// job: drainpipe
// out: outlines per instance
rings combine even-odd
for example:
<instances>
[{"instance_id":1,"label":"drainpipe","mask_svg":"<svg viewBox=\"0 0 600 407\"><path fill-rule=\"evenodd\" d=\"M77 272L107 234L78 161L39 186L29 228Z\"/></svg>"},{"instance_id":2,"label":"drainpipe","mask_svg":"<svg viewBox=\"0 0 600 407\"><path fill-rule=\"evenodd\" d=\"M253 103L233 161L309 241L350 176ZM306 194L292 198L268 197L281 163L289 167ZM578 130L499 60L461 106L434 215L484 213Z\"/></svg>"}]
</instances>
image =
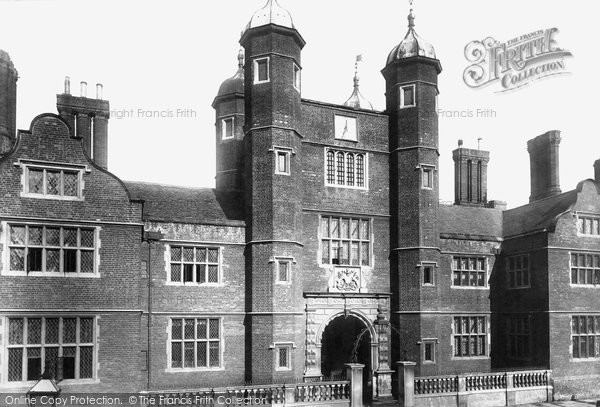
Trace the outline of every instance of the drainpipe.
<instances>
[{"instance_id":1,"label":"drainpipe","mask_svg":"<svg viewBox=\"0 0 600 407\"><path fill-rule=\"evenodd\" d=\"M147 267L148 282L147 285L148 292L147 293L147 309L148 313L147 324L147 390L151 390L152 374L152 349L151 338L152 316L152 277L151 254L152 244L159 241L163 237L161 232L144 231L143 240L147 242L148 246Z\"/></svg>"}]
</instances>

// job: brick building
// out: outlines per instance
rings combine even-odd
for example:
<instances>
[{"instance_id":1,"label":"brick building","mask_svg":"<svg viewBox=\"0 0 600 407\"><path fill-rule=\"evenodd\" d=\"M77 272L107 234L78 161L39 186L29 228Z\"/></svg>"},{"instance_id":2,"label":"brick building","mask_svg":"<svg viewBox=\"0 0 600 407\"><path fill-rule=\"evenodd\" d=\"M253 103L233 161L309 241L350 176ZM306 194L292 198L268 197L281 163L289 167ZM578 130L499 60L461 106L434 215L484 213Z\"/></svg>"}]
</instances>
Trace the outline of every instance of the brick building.
<instances>
[{"instance_id":1,"label":"brick building","mask_svg":"<svg viewBox=\"0 0 600 407\"><path fill-rule=\"evenodd\" d=\"M459 147L452 153L455 164L455 204L439 204L438 152L437 79L442 69L432 46L416 34L411 11L407 35L390 53L382 71L386 84L386 111L375 111L360 93L358 75L350 99L342 106L301 98L301 53L305 43L287 11L271 0L252 17L239 41L246 53L239 56L238 72L222 84L212 106L216 112L216 189L190 188L120 180L107 170L109 106L98 85L96 98L71 95L68 80L63 94L57 95L57 114L36 116L29 130L15 133L16 71L7 53L0 53L0 202L0 299L0 388L20 390L30 387L43 372L64 378L60 385L67 391L130 391L214 386L252 381L318 380L339 375L345 362L364 363L364 387L374 396L389 394L396 360L416 361L418 376L529 367L553 369L556 395L591 394L600 376L600 306L597 289L600 278L600 160L595 163L595 179L582 181L575 190L561 193L558 177L559 131L551 131L530 141L532 193L529 204L508 211L502 201L488 201L486 178L490 152Z\"/></svg>"}]
</instances>

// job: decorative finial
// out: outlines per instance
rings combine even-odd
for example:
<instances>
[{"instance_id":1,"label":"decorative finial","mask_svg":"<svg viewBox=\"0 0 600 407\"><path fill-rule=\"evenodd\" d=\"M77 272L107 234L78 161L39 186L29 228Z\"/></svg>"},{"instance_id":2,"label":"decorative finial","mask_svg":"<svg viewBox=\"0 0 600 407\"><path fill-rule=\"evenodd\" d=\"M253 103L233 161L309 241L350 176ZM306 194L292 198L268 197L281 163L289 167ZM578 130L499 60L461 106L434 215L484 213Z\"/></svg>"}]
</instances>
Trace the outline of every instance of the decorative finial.
<instances>
[{"instance_id":1,"label":"decorative finial","mask_svg":"<svg viewBox=\"0 0 600 407\"><path fill-rule=\"evenodd\" d=\"M362 61L362 54L360 54L356 56L355 66L354 85L355 88L358 88L359 84L358 67L358 63Z\"/></svg>"},{"instance_id":2,"label":"decorative finial","mask_svg":"<svg viewBox=\"0 0 600 407\"><path fill-rule=\"evenodd\" d=\"M244 64L244 50L241 46L238 53L238 68L242 68Z\"/></svg>"},{"instance_id":3,"label":"decorative finial","mask_svg":"<svg viewBox=\"0 0 600 407\"><path fill-rule=\"evenodd\" d=\"M410 7L410 11L408 17L408 23L409 29L413 29L415 25L415 18L412 6L413 4L413 0L409 0Z\"/></svg>"}]
</instances>

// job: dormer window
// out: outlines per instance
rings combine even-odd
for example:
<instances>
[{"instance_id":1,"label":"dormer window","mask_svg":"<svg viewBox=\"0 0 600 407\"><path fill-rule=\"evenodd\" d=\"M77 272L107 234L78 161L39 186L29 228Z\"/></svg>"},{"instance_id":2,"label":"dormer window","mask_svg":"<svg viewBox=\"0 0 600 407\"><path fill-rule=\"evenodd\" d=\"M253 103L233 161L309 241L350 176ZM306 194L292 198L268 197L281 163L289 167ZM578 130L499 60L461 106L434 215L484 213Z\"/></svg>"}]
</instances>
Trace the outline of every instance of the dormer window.
<instances>
[{"instance_id":1,"label":"dormer window","mask_svg":"<svg viewBox=\"0 0 600 407\"><path fill-rule=\"evenodd\" d=\"M262 58L254 60L254 84L264 83L269 82L270 78L269 73L269 59L267 56L266 58Z\"/></svg>"},{"instance_id":2,"label":"dormer window","mask_svg":"<svg viewBox=\"0 0 600 407\"><path fill-rule=\"evenodd\" d=\"M412 107L416 106L415 95L415 84L400 87L400 109L405 108Z\"/></svg>"},{"instance_id":3,"label":"dormer window","mask_svg":"<svg viewBox=\"0 0 600 407\"><path fill-rule=\"evenodd\" d=\"M221 120L221 124L222 140L226 140L235 138L234 137L234 119L233 117L229 117Z\"/></svg>"}]
</instances>

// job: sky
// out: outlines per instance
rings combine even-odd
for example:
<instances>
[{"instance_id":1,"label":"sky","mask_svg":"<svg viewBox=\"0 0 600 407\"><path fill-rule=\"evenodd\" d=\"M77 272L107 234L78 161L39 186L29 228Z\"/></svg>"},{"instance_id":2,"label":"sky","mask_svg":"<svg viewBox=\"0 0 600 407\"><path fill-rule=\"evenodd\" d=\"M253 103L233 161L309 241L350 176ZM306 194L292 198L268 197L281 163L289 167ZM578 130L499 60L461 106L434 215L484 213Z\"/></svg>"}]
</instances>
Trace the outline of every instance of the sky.
<instances>
[{"instance_id":1,"label":"sky","mask_svg":"<svg viewBox=\"0 0 600 407\"><path fill-rule=\"evenodd\" d=\"M70 75L72 93L78 94L80 80L88 82L88 96L93 96L96 82L104 84L104 98L110 101L112 114L109 124L109 170L123 179L200 187L213 187L215 174L215 116L211 104L222 81L236 73L240 34L255 11L263 6L266 0L75 0L0 0L0 48L8 52L19 72L17 113L17 128L28 129L32 119L42 112L56 112L56 94L62 92L64 77ZM440 200L454 200L452 152L461 138L465 147L486 149L492 152L488 172L488 199L508 201L509 208L525 204L530 194L528 140L549 130L561 130L560 180L563 192L575 188L579 181L593 177L593 162L600 157L600 136L597 124L600 87L597 71L600 64L596 28L600 1L517 0L493 1L469 0L413 0L417 33L433 45L444 70L439 77ZM342 104L351 94L356 54L363 54L360 71L362 93L379 111L385 108L383 70L389 51L403 39L407 29L408 0L278 0L291 14L295 25L307 43L302 52L302 98ZM467 86L462 75L471 63L465 57L466 45L490 37L502 43L531 33L552 28L560 30L554 34L555 45L573 54L563 60L562 75L553 75L508 92L497 92L503 88L498 82L477 89Z\"/></svg>"}]
</instances>

